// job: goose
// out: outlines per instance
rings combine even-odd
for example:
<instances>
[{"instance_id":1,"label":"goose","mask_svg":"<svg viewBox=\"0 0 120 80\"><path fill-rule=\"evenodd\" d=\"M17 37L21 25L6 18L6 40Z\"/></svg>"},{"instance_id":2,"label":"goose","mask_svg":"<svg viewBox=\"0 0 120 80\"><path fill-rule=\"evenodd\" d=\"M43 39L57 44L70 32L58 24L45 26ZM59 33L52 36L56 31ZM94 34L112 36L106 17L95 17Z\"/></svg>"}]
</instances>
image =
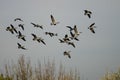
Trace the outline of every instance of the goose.
<instances>
[{"instance_id":1,"label":"goose","mask_svg":"<svg viewBox=\"0 0 120 80\"><path fill-rule=\"evenodd\" d=\"M39 25L31 22L31 24L35 27L37 27L43 29L43 25Z\"/></svg>"},{"instance_id":2,"label":"goose","mask_svg":"<svg viewBox=\"0 0 120 80\"><path fill-rule=\"evenodd\" d=\"M58 22L56 22L53 16L54 15L50 15L52 23L51 21L51 25L55 25L60 23Z\"/></svg>"},{"instance_id":3,"label":"goose","mask_svg":"<svg viewBox=\"0 0 120 80\"><path fill-rule=\"evenodd\" d=\"M16 20L21 21L23 22L24 21L20 18L15 18L14 21L18 21Z\"/></svg>"},{"instance_id":4,"label":"goose","mask_svg":"<svg viewBox=\"0 0 120 80\"><path fill-rule=\"evenodd\" d=\"M46 35L50 35L51 37L56 36L57 36L57 33L47 32L45 32Z\"/></svg>"},{"instance_id":5,"label":"goose","mask_svg":"<svg viewBox=\"0 0 120 80\"><path fill-rule=\"evenodd\" d=\"M19 30L18 32L18 36L17 34L18 39L23 39L21 40L26 41L25 36L26 35L23 35Z\"/></svg>"},{"instance_id":6,"label":"goose","mask_svg":"<svg viewBox=\"0 0 120 80\"><path fill-rule=\"evenodd\" d=\"M78 32L76 25L74 25L74 31L76 35L76 36L81 35L79 34L83 32Z\"/></svg>"},{"instance_id":7,"label":"goose","mask_svg":"<svg viewBox=\"0 0 120 80\"><path fill-rule=\"evenodd\" d=\"M18 47L18 49L28 50L26 48L19 43L17 43Z\"/></svg>"},{"instance_id":8,"label":"goose","mask_svg":"<svg viewBox=\"0 0 120 80\"><path fill-rule=\"evenodd\" d=\"M93 25L95 25L95 23L92 23L88 28L91 32L95 34L94 28L95 28L97 27Z\"/></svg>"},{"instance_id":9,"label":"goose","mask_svg":"<svg viewBox=\"0 0 120 80\"><path fill-rule=\"evenodd\" d=\"M64 56L65 56L65 55L69 57L67 58L71 58L70 52L72 51L65 51L63 52Z\"/></svg>"},{"instance_id":10,"label":"goose","mask_svg":"<svg viewBox=\"0 0 120 80\"><path fill-rule=\"evenodd\" d=\"M24 29L24 24L19 24L18 26L22 28L23 31Z\"/></svg>"},{"instance_id":11,"label":"goose","mask_svg":"<svg viewBox=\"0 0 120 80\"><path fill-rule=\"evenodd\" d=\"M33 36L33 41L38 41L40 43L41 42L45 45L47 44L43 41L45 40L40 37L37 37L36 35L32 33L31 35Z\"/></svg>"},{"instance_id":12,"label":"goose","mask_svg":"<svg viewBox=\"0 0 120 80\"><path fill-rule=\"evenodd\" d=\"M87 10L84 10L84 15L87 15L90 19L91 17L92 12Z\"/></svg>"},{"instance_id":13,"label":"goose","mask_svg":"<svg viewBox=\"0 0 120 80\"><path fill-rule=\"evenodd\" d=\"M75 49L75 44L72 42L67 42L68 45L72 45Z\"/></svg>"}]
</instances>

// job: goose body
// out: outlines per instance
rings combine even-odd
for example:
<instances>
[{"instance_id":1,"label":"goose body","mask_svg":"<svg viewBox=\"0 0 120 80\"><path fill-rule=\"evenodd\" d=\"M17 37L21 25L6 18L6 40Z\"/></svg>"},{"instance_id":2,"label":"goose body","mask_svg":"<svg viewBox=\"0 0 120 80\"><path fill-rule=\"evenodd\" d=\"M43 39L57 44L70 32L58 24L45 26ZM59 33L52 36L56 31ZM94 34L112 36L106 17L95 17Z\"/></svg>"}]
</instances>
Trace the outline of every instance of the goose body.
<instances>
[{"instance_id":1,"label":"goose body","mask_svg":"<svg viewBox=\"0 0 120 80\"><path fill-rule=\"evenodd\" d=\"M81 34L79 33L83 33L82 32L78 32L77 26L75 24L74 26L74 31L77 36Z\"/></svg>"},{"instance_id":2,"label":"goose body","mask_svg":"<svg viewBox=\"0 0 120 80\"><path fill-rule=\"evenodd\" d=\"M7 27L6 30L6 31L10 31L13 35L14 33L14 32L12 28L11 27Z\"/></svg>"}]
</instances>

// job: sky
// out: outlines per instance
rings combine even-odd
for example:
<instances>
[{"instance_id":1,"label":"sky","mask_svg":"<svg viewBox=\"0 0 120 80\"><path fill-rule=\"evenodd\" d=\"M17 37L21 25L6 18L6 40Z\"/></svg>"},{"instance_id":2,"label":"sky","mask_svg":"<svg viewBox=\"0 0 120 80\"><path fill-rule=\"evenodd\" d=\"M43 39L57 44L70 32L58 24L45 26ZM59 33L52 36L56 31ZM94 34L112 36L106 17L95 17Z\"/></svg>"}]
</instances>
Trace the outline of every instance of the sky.
<instances>
[{"instance_id":1,"label":"sky","mask_svg":"<svg viewBox=\"0 0 120 80\"><path fill-rule=\"evenodd\" d=\"M58 65L61 61L65 67L70 68L75 68L79 69L81 78L85 80L87 79L90 80L98 80L102 77L103 77L107 70L110 71L116 71L120 66L120 35L119 29L120 31L120 11L119 9L120 5L120 1L118 0L0 0L0 69L6 63L11 60L17 60L20 55L25 55L25 57L29 57L34 65L38 60L42 61L45 59L55 60L55 61ZM59 43L59 39L63 38L65 34L69 34L69 29L66 28L66 26L72 26L77 25L78 30L83 33L78 37L80 41L72 41L76 44L76 48L71 47L73 46L67 46L69 45ZM5 30L10 24L12 24L16 27L17 27L17 30L21 30L22 33L26 35L26 41L23 41L17 38L16 35L13 35L9 32ZM31 33L35 33L37 35L42 37L46 43L46 45L41 44L43 43L38 43L32 40L32 38ZM56 21L61 22L55 26L50 25L51 21L50 16L51 14L55 17ZM95 34L91 33L89 29L88 31L88 26L95 22L96 29L95 30ZM50 37L45 35L44 32L47 32L45 31L51 32L58 33L58 37ZM43 30L36 28L35 28L30 24L31 22L43 25ZM86 16L84 14L84 10L86 9L92 11L92 14L90 19ZM70 49L71 53L71 60L62 54L65 50L69 51ZM28 49L26 50L21 50L17 48L17 42L21 43L23 45ZM16 26L20 23L24 24L25 30L26 31L23 31ZM25 22L14 22L15 17L16 18L20 18Z\"/></svg>"}]
</instances>

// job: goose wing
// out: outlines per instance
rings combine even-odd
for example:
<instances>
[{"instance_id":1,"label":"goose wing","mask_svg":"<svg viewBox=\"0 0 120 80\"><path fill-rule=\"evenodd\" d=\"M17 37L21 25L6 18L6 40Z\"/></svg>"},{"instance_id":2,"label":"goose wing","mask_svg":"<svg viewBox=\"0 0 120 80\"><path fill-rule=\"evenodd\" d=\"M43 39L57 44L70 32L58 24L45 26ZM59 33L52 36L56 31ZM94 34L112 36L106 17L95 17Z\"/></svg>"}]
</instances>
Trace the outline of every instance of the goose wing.
<instances>
[{"instance_id":1,"label":"goose wing","mask_svg":"<svg viewBox=\"0 0 120 80\"><path fill-rule=\"evenodd\" d=\"M95 24L96 23L92 23L89 27L93 27Z\"/></svg>"},{"instance_id":2,"label":"goose wing","mask_svg":"<svg viewBox=\"0 0 120 80\"><path fill-rule=\"evenodd\" d=\"M95 34L95 32L93 28L89 29L91 30L91 32Z\"/></svg>"},{"instance_id":3,"label":"goose wing","mask_svg":"<svg viewBox=\"0 0 120 80\"><path fill-rule=\"evenodd\" d=\"M36 24L31 22L31 23L35 28Z\"/></svg>"},{"instance_id":4,"label":"goose wing","mask_svg":"<svg viewBox=\"0 0 120 80\"><path fill-rule=\"evenodd\" d=\"M22 36L22 33L19 31L18 30L19 36Z\"/></svg>"},{"instance_id":5,"label":"goose wing","mask_svg":"<svg viewBox=\"0 0 120 80\"><path fill-rule=\"evenodd\" d=\"M70 29L71 32L72 30L74 29L70 26L65 26Z\"/></svg>"},{"instance_id":6,"label":"goose wing","mask_svg":"<svg viewBox=\"0 0 120 80\"><path fill-rule=\"evenodd\" d=\"M88 17L91 18L91 14L87 14Z\"/></svg>"},{"instance_id":7,"label":"goose wing","mask_svg":"<svg viewBox=\"0 0 120 80\"><path fill-rule=\"evenodd\" d=\"M51 18L51 20L54 24L55 20L54 17L51 15L50 14Z\"/></svg>"},{"instance_id":8,"label":"goose wing","mask_svg":"<svg viewBox=\"0 0 120 80\"><path fill-rule=\"evenodd\" d=\"M22 28L22 30L24 30L24 26L23 25L25 24L19 24L18 26Z\"/></svg>"},{"instance_id":9,"label":"goose wing","mask_svg":"<svg viewBox=\"0 0 120 80\"><path fill-rule=\"evenodd\" d=\"M13 25L11 23L10 25L15 32L17 33L17 31Z\"/></svg>"},{"instance_id":10,"label":"goose wing","mask_svg":"<svg viewBox=\"0 0 120 80\"><path fill-rule=\"evenodd\" d=\"M20 18L15 18L14 21L17 21L18 20L23 22L24 21Z\"/></svg>"},{"instance_id":11,"label":"goose wing","mask_svg":"<svg viewBox=\"0 0 120 80\"><path fill-rule=\"evenodd\" d=\"M26 41L25 37L20 38L24 41Z\"/></svg>"},{"instance_id":12,"label":"goose wing","mask_svg":"<svg viewBox=\"0 0 120 80\"><path fill-rule=\"evenodd\" d=\"M45 46L46 44L42 39L41 41Z\"/></svg>"},{"instance_id":13,"label":"goose wing","mask_svg":"<svg viewBox=\"0 0 120 80\"><path fill-rule=\"evenodd\" d=\"M21 48L21 44L19 43L17 43L19 48L20 46Z\"/></svg>"},{"instance_id":14,"label":"goose wing","mask_svg":"<svg viewBox=\"0 0 120 80\"><path fill-rule=\"evenodd\" d=\"M31 35L35 38L37 38L37 36L36 35L32 33Z\"/></svg>"}]
</instances>

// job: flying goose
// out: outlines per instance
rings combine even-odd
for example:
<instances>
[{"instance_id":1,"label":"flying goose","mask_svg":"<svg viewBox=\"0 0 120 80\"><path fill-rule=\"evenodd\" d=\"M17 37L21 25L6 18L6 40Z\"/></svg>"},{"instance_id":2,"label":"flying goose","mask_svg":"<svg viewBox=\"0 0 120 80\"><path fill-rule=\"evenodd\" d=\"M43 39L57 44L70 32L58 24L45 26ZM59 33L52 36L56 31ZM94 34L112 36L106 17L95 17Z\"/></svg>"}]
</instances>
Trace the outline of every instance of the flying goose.
<instances>
[{"instance_id":1,"label":"flying goose","mask_svg":"<svg viewBox=\"0 0 120 80\"><path fill-rule=\"evenodd\" d=\"M94 28L95 28L97 27L93 25L95 25L95 23L93 23L87 28L90 29L91 32L95 34Z\"/></svg>"},{"instance_id":2,"label":"flying goose","mask_svg":"<svg viewBox=\"0 0 120 80\"><path fill-rule=\"evenodd\" d=\"M19 43L17 43L18 47L18 49L28 50L26 48Z\"/></svg>"},{"instance_id":3,"label":"flying goose","mask_svg":"<svg viewBox=\"0 0 120 80\"><path fill-rule=\"evenodd\" d=\"M58 21L57 23L52 15L50 15L52 23L51 21L51 25L55 25L59 23Z\"/></svg>"},{"instance_id":4,"label":"flying goose","mask_svg":"<svg viewBox=\"0 0 120 80\"><path fill-rule=\"evenodd\" d=\"M45 45L47 44L43 41L45 40L40 37L37 37L36 35L32 33L31 35L33 36L33 41L38 41L40 43L41 42Z\"/></svg>"},{"instance_id":5,"label":"flying goose","mask_svg":"<svg viewBox=\"0 0 120 80\"><path fill-rule=\"evenodd\" d=\"M64 57L65 55L69 57L67 58L71 58L70 52L72 51L64 51L63 55L64 53Z\"/></svg>"},{"instance_id":6,"label":"flying goose","mask_svg":"<svg viewBox=\"0 0 120 80\"><path fill-rule=\"evenodd\" d=\"M17 31L13 25L11 23L10 26L6 28L6 31L10 31L13 35L15 31L17 34Z\"/></svg>"},{"instance_id":7,"label":"flying goose","mask_svg":"<svg viewBox=\"0 0 120 80\"><path fill-rule=\"evenodd\" d=\"M74 25L74 31L77 36L81 33L83 32L78 32L76 25Z\"/></svg>"},{"instance_id":8,"label":"flying goose","mask_svg":"<svg viewBox=\"0 0 120 80\"><path fill-rule=\"evenodd\" d=\"M73 46L75 49L75 44L72 42L67 42L67 44Z\"/></svg>"},{"instance_id":9,"label":"flying goose","mask_svg":"<svg viewBox=\"0 0 120 80\"><path fill-rule=\"evenodd\" d=\"M19 24L18 26L22 28L23 31L24 29L24 24Z\"/></svg>"},{"instance_id":10,"label":"flying goose","mask_svg":"<svg viewBox=\"0 0 120 80\"><path fill-rule=\"evenodd\" d=\"M91 17L92 12L87 10L84 10L84 15L87 15L90 19Z\"/></svg>"},{"instance_id":11,"label":"flying goose","mask_svg":"<svg viewBox=\"0 0 120 80\"><path fill-rule=\"evenodd\" d=\"M31 22L31 24L35 27L37 27L43 29L43 25L36 24Z\"/></svg>"},{"instance_id":12,"label":"flying goose","mask_svg":"<svg viewBox=\"0 0 120 80\"><path fill-rule=\"evenodd\" d=\"M24 21L20 18L15 18L14 21L18 21L16 20L21 21L23 22Z\"/></svg>"},{"instance_id":13,"label":"flying goose","mask_svg":"<svg viewBox=\"0 0 120 80\"><path fill-rule=\"evenodd\" d=\"M51 36L51 37L56 36L57 36L57 33L47 32L45 32L45 34Z\"/></svg>"},{"instance_id":14,"label":"flying goose","mask_svg":"<svg viewBox=\"0 0 120 80\"><path fill-rule=\"evenodd\" d=\"M18 39L23 39L21 40L26 41L25 36L26 35L23 35L19 30L18 32L18 36L17 34Z\"/></svg>"}]
</instances>

